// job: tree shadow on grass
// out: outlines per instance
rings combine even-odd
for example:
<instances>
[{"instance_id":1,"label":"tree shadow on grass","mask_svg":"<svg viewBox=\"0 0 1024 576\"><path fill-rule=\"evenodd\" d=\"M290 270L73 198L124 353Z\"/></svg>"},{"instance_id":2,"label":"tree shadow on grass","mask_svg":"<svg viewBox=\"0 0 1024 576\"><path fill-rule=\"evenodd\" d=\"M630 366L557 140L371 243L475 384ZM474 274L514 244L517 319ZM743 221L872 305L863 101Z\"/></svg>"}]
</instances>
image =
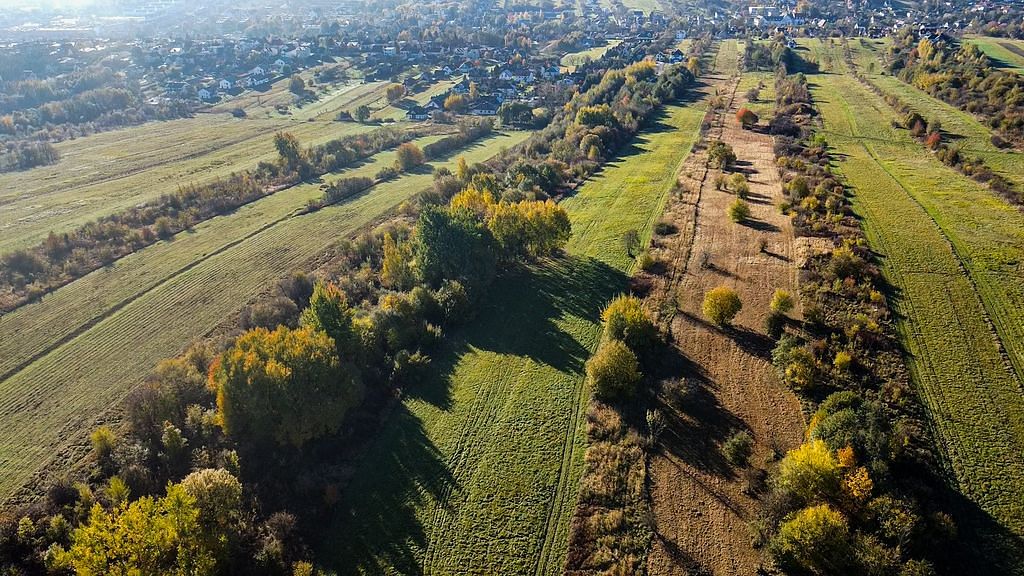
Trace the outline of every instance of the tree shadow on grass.
<instances>
[{"instance_id":1,"label":"tree shadow on grass","mask_svg":"<svg viewBox=\"0 0 1024 576\"><path fill-rule=\"evenodd\" d=\"M447 495L460 489L442 455L429 438L422 422L403 404L399 404L374 442L369 454L360 465L364 472L356 474L326 526L315 532L324 536L317 548L317 558L325 565L346 573L383 573L396 570L404 574L423 573L420 559L429 542L429 535L415 512L429 500L445 503ZM366 473L366 468L374 468L385 473Z\"/></svg>"},{"instance_id":2,"label":"tree shadow on grass","mask_svg":"<svg viewBox=\"0 0 1024 576\"><path fill-rule=\"evenodd\" d=\"M626 289L629 279L621 272L593 258L565 256L514 268L498 276L478 306L479 312L464 328L454 330L434 356L431 377L407 388L405 397L429 403L444 412L452 409L452 378L459 361L478 350L513 356L526 357L564 372L581 374L592 345L593 331L571 332L585 321L599 322L600 311L610 298ZM376 437L350 483L320 543L318 559L341 572L423 574L423 558L430 541L432 527L423 522L424 509L438 502L443 506L460 501L458 481L449 466L448 457L435 446L421 420L405 403L399 403Z\"/></svg>"},{"instance_id":3,"label":"tree shadow on grass","mask_svg":"<svg viewBox=\"0 0 1024 576\"><path fill-rule=\"evenodd\" d=\"M451 342L436 355L434 362L435 381L410 389L407 395L430 403L443 409L451 407L450 389L452 372L465 355L481 350L503 355L522 356L564 372L582 373L584 364L590 355L591 342L582 342L558 323L576 318L599 322L600 312L610 299L628 288L628 279L625 274L596 259L561 255L526 266L518 266L500 275L491 286L479 306L479 313L465 327L449 336Z\"/></svg>"}]
</instances>

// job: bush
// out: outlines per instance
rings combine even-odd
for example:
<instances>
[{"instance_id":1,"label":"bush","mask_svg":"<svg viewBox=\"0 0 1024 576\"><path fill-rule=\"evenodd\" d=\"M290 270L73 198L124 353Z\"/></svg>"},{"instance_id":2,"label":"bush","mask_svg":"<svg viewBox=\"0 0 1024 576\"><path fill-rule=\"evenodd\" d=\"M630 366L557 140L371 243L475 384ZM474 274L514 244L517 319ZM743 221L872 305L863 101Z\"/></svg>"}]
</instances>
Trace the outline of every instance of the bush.
<instances>
[{"instance_id":1,"label":"bush","mask_svg":"<svg viewBox=\"0 0 1024 576\"><path fill-rule=\"evenodd\" d=\"M751 213L749 205L741 199L737 198L729 207L727 210L727 214L731 221L738 223L745 221L750 217Z\"/></svg>"},{"instance_id":2,"label":"bush","mask_svg":"<svg viewBox=\"0 0 1024 576\"><path fill-rule=\"evenodd\" d=\"M426 160L423 151L416 145L410 142L407 142L400 145L397 150L395 164L396 169L400 171L408 171L425 163Z\"/></svg>"},{"instance_id":3,"label":"bush","mask_svg":"<svg viewBox=\"0 0 1024 576\"><path fill-rule=\"evenodd\" d=\"M636 356L623 342L614 339L606 341L586 364L587 375L593 387L595 397L601 400L606 401L629 398L634 394L636 385L640 378L639 366Z\"/></svg>"},{"instance_id":4,"label":"bush","mask_svg":"<svg viewBox=\"0 0 1024 576\"><path fill-rule=\"evenodd\" d=\"M793 299L790 293L783 289L776 289L770 303L770 311L775 314L786 315L793 309L794 305Z\"/></svg>"},{"instance_id":5,"label":"bush","mask_svg":"<svg viewBox=\"0 0 1024 576\"><path fill-rule=\"evenodd\" d=\"M634 296L620 295L611 301L602 313L602 319L605 323L605 334L609 339L623 341L635 354L642 354L652 348L659 340L658 330L642 307L640 300Z\"/></svg>"},{"instance_id":6,"label":"bush","mask_svg":"<svg viewBox=\"0 0 1024 576\"><path fill-rule=\"evenodd\" d=\"M832 498L839 493L841 480L841 470L838 463L823 440L814 439L789 452L779 464L779 472L776 482L777 488L794 496L802 503L809 504Z\"/></svg>"},{"instance_id":7,"label":"bush","mask_svg":"<svg viewBox=\"0 0 1024 576\"><path fill-rule=\"evenodd\" d=\"M801 573L818 574L844 574L850 566L853 553L848 523L843 515L826 504L822 504L801 510L782 524L770 547L772 554L784 570Z\"/></svg>"},{"instance_id":8,"label":"bush","mask_svg":"<svg viewBox=\"0 0 1024 576\"><path fill-rule=\"evenodd\" d=\"M676 226L668 222L662 221L658 221L654 227L654 231L657 235L662 236L670 235L676 233L678 230Z\"/></svg>"},{"instance_id":9,"label":"bush","mask_svg":"<svg viewBox=\"0 0 1024 576\"><path fill-rule=\"evenodd\" d=\"M759 118L755 113L747 108L743 107L738 110L736 114L737 121L741 124L744 129L748 129L757 124Z\"/></svg>"},{"instance_id":10,"label":"bush","mask_svg":"<svg viewBox=\"0 0 1024 576\"><path fill-rule=\"evenodd\" d=\"M727 168L732 166L736 160L736 156L731 146L721 141L715 141L708 147L708 156L712 166L716 168Z\"/></svg>"},{"instance_id":11,"label":"bush","mask_svg":"<svg viewBox=\"0 0 1024 576\"><path fill-rule=\"evenodd\" d=\"M753 450L753 439L750 434L744 431L740 431L732 435L725 443L722 448L723 453L727 461L736 466L745 466L748 462Z\"/></svg>"},{"instance_id":12,"label":"bush","mask_svg":"<svg viewBox=\"0 0 1024 576\"><path fill-rule=\"evenodd\" d=\"M742 303L738 295L735 291L728 287L720 286L709 291L706 295L703 302L702 309L704 316L710 321L719 326L728 326L742 308Z\"/></svg>"},{"instance_id":13,"label":"bush","mask_svg":"<svg viewBox=\"0 0 1024 576\"><path fill-rule=\"evenodd\" d=\"M784 333L786 323L785 318L782 314L772 312L765 318L765 331L768 336L773 339L779 339Z\"/></svg>"},{"instance_id":14,"label":"bush","mask_svg":"<svg viewBox=\"0 0 1024 576\"><path fill-rule=\"evenodd\" d=\"M745 198L749 193L749 186L746 178L742 173L736 172L730 179L730 188L739 198Z\"/></svg>"}]
</instances>

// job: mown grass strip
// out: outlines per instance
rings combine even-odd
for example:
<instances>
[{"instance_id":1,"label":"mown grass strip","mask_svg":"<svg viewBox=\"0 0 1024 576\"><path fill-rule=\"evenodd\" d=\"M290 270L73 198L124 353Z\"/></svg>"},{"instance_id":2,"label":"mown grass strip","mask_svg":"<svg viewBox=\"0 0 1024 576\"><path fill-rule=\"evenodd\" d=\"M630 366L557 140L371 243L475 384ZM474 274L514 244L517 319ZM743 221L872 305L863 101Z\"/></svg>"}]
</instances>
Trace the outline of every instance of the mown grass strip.
<instances>
[{"instance_id":1,"label":"mown grass strip","mask_svg":"<svg viewBox=\"0 0 1024 576\"><path fill-rule=\"evenodd\" d=\"M273 159L277 156L272 135L279 130L292 132L305 145L317 144L347 135L368 131L373 127L350 123L297 123L287 120L238 120L206 115L197 118L147 124L143 127L108 132L59 144L61 163L26 171L0 175L0 254L38 244L52 231L59 233L76 229L87 222L174 192L183 184L202 183L256 166L259 161Z\"/></svg>"},{"instance_id":2,"label":"mown grass strip","mask_svg":"<svg viewBox=\"0 0 1024 576\"><path fill-rule=\"evenodd\" d=\"M312 213L290 217L176 275L160 280L158 274L151 276L157 282L126 305L0 383L0 470L0 499L8 498L26 483L33 474L57 459L75 460L85 449L85 436L96 420L131 391L159 360L177 354L194 339L208 333L286 273L328 250L333 243L372 222L432 183L429 165L420 171L377 186L357 198ZM521 142L529 133L518 132L485 139L460 153L470 162L484 161L504 147ZM133 267L153 254L146 250L127 259ZM292 201L300 202L314 191L296 187ZM454 157L434 164L454 169ZM205 249L217 250L213 234ZM181 261L172 262L164 272L176 270ZM254 214L250 224L260 222L261 216ZM87 299L78 301L87 308L92 302Z\"/></svg>"},{"instance_id":3,"label":"mown grass strip","mask_svg":"<svg viewBox=\"0 0 1024 576\"><path fill-rule=\"evenodd\" d=\"M892 114L882 101L848 76L820 75L812 78L814 98L821 111L828 140L845 157L839 167L854 190L854 206L864 218L865 230L873 247L882 253L883 271L895 289L895 307L900 318L898 327L909 354L908 363L957 484L968 499L1019 538L1024 532L1024 426L1024 403L1019 380L1000 348L1001 342L1012 355L1021 353L1020 313L1021 286L1024 281L1016 264L1024 245L1024 225L1020 213L983 188L939 163L900 131L893 130L886 121ZM997 338L986 318L992 318L1001 338Z\"/></svg>"},{"instance_id":4,"label":"mown grass strip","mask_svg":"<svg viewBox=\"0 0 1024 576\"><path fill-rule=\"evenodd\" d=\"M450 573L561 574L583 458L583 366L600 337L599 311L610 297L625 288L633 260L626 254L621 237L633 228L647 238L680 165L695 141L704 112L700 106L670 106L661 120L635 140L626 152L564 203L574 226L566 257L540 263L500 277L486 299L479 316L440 353L435 364L441 377L415 387L386 425L346 491L339 516L320 548L338 567L364 574Z\"/></svg>"},{"instance_id":5,"label":"mown grass strip","mask_svg":"<svg viewBox=\"0 0 1024 576\"><path fill-rule=\"evenodd\" d=\"M964 42L977 45L989 58L993 60L995 66L1020 73L1024 73L1024 42L1005 38L977 36L978 37L965 37Z\"/></svg>"}]
</instances>

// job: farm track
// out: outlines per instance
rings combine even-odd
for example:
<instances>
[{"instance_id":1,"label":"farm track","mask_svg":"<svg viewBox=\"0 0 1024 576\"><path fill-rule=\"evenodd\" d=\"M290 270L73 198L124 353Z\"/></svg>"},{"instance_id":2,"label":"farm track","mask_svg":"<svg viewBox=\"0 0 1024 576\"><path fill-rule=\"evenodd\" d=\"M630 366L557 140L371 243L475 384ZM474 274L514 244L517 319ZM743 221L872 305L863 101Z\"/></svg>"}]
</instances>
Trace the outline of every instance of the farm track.
<instances>
[{"instance_id":1,"label":"farm track","mask_svg":"<svg viewBox=\"0 0 1024 576\"><path fill-rule=\"evenodd\" d=\"M442 380L411 392L401 412L387 424L370 453L403 455L391 464L392 458L367 460L346 489L344 512L330 533L360 535L355 538L328 538L322 545L337 566L353 567L363 574L559 574L562 570L582 462L584 440L582 410L586 395L582 365L600 340L599 310L609 298L626 287L626 275L634 264L622 248L621 235L632 227L648 237L679 166L696 137L703 110L670 105L655 130L641 133L626 151L564 203L574 226L566 256L505 274L490 291L479 317L468 327L456 333L435 360ZM416 437L423 446L411 447L409 439Z\"/></svg>"},{"instance_id":2,"label":"farm track","mask_svg":"<svg viewBox=\"0 0 1024 576\"><path fill-rule=\"evenodd\" d=\"M337 239L351 234L383 216L408 197L429 186L433 176L426 172L413 174L373 187L368 193L313 213L286 217L226 249L201 254L201 262L146 289L133 300L0 383L0 466L6 473L0 481L0 499L31 499L32 491L18 491L33 476L57 461L76 462L86 450L85 434L97 422L110 417L111 411L145 376L158 360L174 355L194 339L210 332L293 268L310 259L321 258ZM482 161L495 153L498 144L513 144L525 138L527 132L495 137L463 151L469 161ZM436 163L452 167L455 160ZM220 220L230 224L233 214ZM174 242L165 247L173 255ZM315 186L304 194L317 194ZM137 260L146 260L146 249ZM131 350L131 362L125 359Z\"/></svg>"},{"instance_id":3,"label":"farm track","mask_svg":"<svg viewBox=\"0 0 1024 576\"><path fill-rule=\"evenodd\" d=\"M781 383L767 358L766 338L761 332L767 303L776 287L796 292L793 235L788 220L774 209L773 202L782 194L770 136L741 129L733 114L746 99L736 95L740 81L734 68L726 68L732 73L717 80L727 95L727 108L712 115L706 141L721 140L733 146L751 185L750 205L761 226L755 228L729 222L724 211L734 197L713 187L712 176L720 172L708 166L706 151L692 157L683 172L681 195L670 203L664 218L679 230L656 245L656 258L669 262L668 279L656 279L649 300L655 309L670 315L660 321L669 325L674 345L692 366L683 376L693 384L686 407L680 410L666 403L661 407L669 422L658 452L650 457L650 491L656 531L646 570L651 576L695 574L753 574L760 565L759 553L752 548L745 528L757 508L756 502L742 491L743 483L722 458L719 445L734 432L746 429L756 440L752 465L759 466L771 458L774 451L798 445L804 427L799 400ZM736 288L745 304L734 331L724 332L703 323L699 306L706 290L722 284ZM709 268L693 258L694 253L708 254ZM755 248L760 238L770 247L764 253Z\"/></svg>"},{"instance_id":4,"label":"farm track","mask_svg":"<svg viewBox=\"0 0 1024 576\"><path fill-rule=\"evenodd\" d=\"M881 253L884 274L895 290L894 307L898 317L897 327L908 352L908 365L950 472L950 480L968 499L959 509L988 558L1003 573L1020 572L1024 467L1024 405L1020 377L1008 359L1020 354L1020 271L1013 268L1012 259L1024 246L1021 213L981 186L954 172L921 150L909 137L878 121L892 117L892 110L850 76L821 75L812 77L812 91L832 143L842 159L838 166L854 191L854 209L862 216L870 244ZM862 138L866 133L882 136L882 140Z\"/></svg>"}]
</instances>

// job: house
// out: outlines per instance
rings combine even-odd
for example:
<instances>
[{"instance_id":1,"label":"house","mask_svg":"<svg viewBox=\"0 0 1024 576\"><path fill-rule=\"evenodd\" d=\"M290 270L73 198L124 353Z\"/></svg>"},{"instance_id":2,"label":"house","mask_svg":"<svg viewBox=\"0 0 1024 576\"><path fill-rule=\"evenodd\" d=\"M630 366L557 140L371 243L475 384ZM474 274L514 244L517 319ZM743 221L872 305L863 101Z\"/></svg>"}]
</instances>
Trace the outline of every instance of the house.
<instances>
[{"instance_id":1,"label":"house","mask_svg":"<svg viewBox=\"0 0 1024 576\"><path fill-rule=\"evenodd\" d=\"M477 116L496 116L499 105L498 103L494 98L483 97L474 101L470 107L470 114Z\"/></svg>"},{"instance_id":2,"label":"house","mask_svg":"<svg viewBox=\"0 0 1024 576\"><path fill-rule=\"evenodd\" d=\"M199 89L197 93L198 96L202 101L209 102L215 99L216 94L216 90L212 87L204 87Z\"/></svg>"},{"instance_id":3,"label":"house","mask_svg":"<svg viewBox=\"0 0 1024 576\"><path fill-rule=\"evenodd\" d=\"M470 91L470 81L464 77L459 83L455 84L452 88L452 92L459 94L468 94Z\"/></svg>"},{"instance_id":4,"label":"house","mask_svg":"<svg viewBox=\"0 0 1024 576\"><path fill-rule=\"evenodd\" d=\"M234 82L232 80L225 78L219 80L218 84L218 88L222 91L227 91L231 90L234 86Z\"/></svg>"},{"instance_id":5,"label":"house","mask_svg":"<svg viewBox=\"0 0 1024 576\"><path fill-rule=\"evenodd\" d=\"M429 115L429 111L425 107L416 105L412 107L407 110L406 114L406 118L410 120L426 120Z\"/></svg>"}]
</instances>

